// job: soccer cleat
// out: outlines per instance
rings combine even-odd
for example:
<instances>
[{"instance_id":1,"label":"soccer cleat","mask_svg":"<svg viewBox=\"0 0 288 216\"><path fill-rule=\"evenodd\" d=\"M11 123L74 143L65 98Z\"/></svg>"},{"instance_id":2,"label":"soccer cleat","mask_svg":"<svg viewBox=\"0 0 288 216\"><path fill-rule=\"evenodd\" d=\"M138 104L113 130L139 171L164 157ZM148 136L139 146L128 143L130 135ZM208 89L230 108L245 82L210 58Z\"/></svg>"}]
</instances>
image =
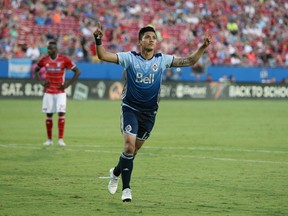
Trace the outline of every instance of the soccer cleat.
<instances>
[{"instance_id":1,"label":"soccer cleat","mask_svg":"<svg viewBox=\"0 0 288 216\"><path fill-rule=\"evenodd\" d=\"M111 168L109 172L110 176L110 180L108 186L108 190L110 194L114 194L116 193L119 181L119 177L115 176L113 173L114 168Z\"/></svg>"},{"instance_id":2,"label":"soccer cleat","mask_svg":"<svg viewBox=\"0 0 288 216\"><path fill-rule=\"evenodd\" d=\"M122 193L122 197L121 197L123 202L131 202L132 200L132 196L130 188L127 188L123 190Z\"/></svg>"},{"instance_id":3,"label":"soccer cleat","mask_svg":"<svg viewBox=\"0 0 288 216\"><path fill-rule=\"evenodd\" d=\"M53 145L53 141L50 139L49 139L43 143L44 146L48 146Z\"/></svg>"},{"instance_id":4,"label":"soccer cleat","mask_svg":"<svg viewBox=\"0 0 288 216\"><path fill-rule=\"evenodd\" d=\"M59 139L58 142L59 147L60 146L64 146L63 147L67 145L65 144L63 139Z\"/></svg>"}]
</instances>

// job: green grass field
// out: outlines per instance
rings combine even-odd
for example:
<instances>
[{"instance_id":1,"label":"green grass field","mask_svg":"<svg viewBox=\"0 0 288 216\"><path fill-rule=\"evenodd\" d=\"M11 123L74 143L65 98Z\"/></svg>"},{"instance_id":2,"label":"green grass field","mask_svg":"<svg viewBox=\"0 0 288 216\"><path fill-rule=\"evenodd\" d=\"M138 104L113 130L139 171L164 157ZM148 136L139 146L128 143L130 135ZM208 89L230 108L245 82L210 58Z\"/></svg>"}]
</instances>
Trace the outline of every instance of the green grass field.
<instances>
[{"instance_id":1,"label":"green grass field","mask_svg":"<svg viewBox=\"0 0 288 216\"><path fill-rule=\"evenodd\" d=\"M136 215L155 216L159 215L174 216L194 215L269 216L288 215L288 101L165 101L161 101L156 124L151 136L135 159L132 183L133 202L129 203L122 203L120 190L113 196L107 192L108 170L115 165L122 150L122 138L119 128L120 101L68 101L65 136L66 148L56 146L43 147L42 143L46 140L45 124L45 116L41 111L41 100L0 100L0 107L0 179L0 216L44 216L48 215L71 216L112 216L132 216ZM57 143L57 119L54 115L54 143Z\"/></svg>"}]
</instances>

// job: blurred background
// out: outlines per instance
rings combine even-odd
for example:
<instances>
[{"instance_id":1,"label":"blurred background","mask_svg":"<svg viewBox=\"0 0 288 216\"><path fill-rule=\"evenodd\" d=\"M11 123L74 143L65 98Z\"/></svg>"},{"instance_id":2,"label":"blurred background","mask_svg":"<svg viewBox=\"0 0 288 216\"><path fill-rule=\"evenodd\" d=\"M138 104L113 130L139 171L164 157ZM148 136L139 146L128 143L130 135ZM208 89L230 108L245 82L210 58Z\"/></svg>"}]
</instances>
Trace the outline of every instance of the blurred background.
<instances>
[{"instance_id":1,"label":"blurred background","mask_svg":"<svg viewBox=\"0 0 288 216\"><path fill-rule=\"evenodd\" d=\"M0 31L0 58L2 63L0 77L13 77L9 71L9 65L5 66L10 59L29 59L34 63L41 57L47 54L47 41L54 39L57 40L60 53L67 55L78 64L83 73L80 78L99 79L92 74L96 70L105 73L101 78L108 79L118 79L122 76L107 74L107 70L117 71L122 69L116 68L107 69L105 64L100 62L97 57L93 35L97 22L102 22L104 29L103 43L107 50L114 52L123 51L137 50L138 31L142 26L151 25L156 29L159 42L159 51L177 56L186 56L193 52L202 42L206 31L209 31L215 41L205 54L193 68L177 68L166 71L165 80L208 82L214 81L276 83L282 83L287 84L288 50L288 0L204 0L103 0L99 1L83 0L14 0L10 1L1 0ZM99 62L104 68L99 67Z\"/></svg>"}]
</instances>

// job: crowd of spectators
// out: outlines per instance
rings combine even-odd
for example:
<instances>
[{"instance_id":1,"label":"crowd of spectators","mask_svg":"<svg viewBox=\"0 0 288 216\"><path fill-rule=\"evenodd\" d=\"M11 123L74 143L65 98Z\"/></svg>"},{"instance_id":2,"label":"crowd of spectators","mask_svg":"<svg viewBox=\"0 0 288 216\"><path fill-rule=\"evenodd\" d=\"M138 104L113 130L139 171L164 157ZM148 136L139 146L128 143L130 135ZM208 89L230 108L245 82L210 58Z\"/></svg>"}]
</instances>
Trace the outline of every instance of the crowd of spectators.
<instances>
[{"instance_id":1,"label":"crowd of spectators","mask_svg":"<svg viewBox=\"0 0 288 216\"><path fill-rule=\"evenodd\" d=\"M103 44L110 51L120 51L137 50L138 29L146 25L151 25L156 28L159 41L159 50L165 53L180 56L184 56L191 53L202 42L205 32L209 31L215 41L201 61L205 64L220 65L228 65L284 67L288 67L288 0L228 0L104 0L14 0L10 1L4 0L1 5L0 24L0 58L22 58L27 57L36 60L47 53L46 43L53 38L58 40L59 52L68 55L75 61L99 62L97 55L92 34L98 21L103 24L104 30Z\"/></svg>"}]
</instances>

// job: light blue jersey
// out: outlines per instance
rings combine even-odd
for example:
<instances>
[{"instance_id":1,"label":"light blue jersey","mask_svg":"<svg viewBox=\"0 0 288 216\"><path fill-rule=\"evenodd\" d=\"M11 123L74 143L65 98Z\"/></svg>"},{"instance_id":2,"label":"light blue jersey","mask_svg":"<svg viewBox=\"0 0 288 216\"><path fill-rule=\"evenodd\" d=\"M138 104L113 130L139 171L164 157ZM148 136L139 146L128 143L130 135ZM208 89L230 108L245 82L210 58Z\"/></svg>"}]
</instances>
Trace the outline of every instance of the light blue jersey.
<instances>
[{"instance_id":1,"label":"light blue jersey","mask_svg":"<svg viewBox=\"0 0 288 216\"><path fill-rule=\"evenodd\" d=\"M152 58L147 60L142 57L140 53L132 52L121 52L117 53L118 59L119 64L125 68L126 76L126 81L122 95L123 106L127 106L139 111L153 111L158 109L159 96L162 79L163 74L165 70L171 66L173 59L173 55L166 55L161 53L155 54Z\"/></svg>"}]
</instances>

